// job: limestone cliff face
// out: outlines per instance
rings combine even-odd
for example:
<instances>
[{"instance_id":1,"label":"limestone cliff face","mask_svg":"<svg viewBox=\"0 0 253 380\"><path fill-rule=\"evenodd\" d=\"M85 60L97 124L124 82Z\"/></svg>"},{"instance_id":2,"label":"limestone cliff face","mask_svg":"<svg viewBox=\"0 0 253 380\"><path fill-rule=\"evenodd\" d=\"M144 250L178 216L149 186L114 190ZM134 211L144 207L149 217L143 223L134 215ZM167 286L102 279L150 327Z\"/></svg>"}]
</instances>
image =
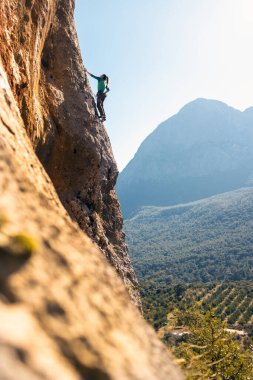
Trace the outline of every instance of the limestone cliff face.
<instances>
[{"instance_id":1,"label":"limestone cliff face","mask_svg":"<svg viewBox=\"0 0 253 380\"><path fill-rule=\"evenodd\" d=\"M0 378L10 380L61 379L65 380L183 379L181 374L151 328L144 322L137 309L130 301L122 281L108 261L112 263L124 281L134 302L139 306L139 298L136 279L128 258L121 228L121 216L114 190L117 170L111 151L110 144L102 125L94 122L91 93L82 66L73 23L73 0L2 0L0 4L0 353ZM87 234L99 244L93 244ZM36 150L42 162L37 159ZM73 219L78 221L80 229Z\"/></svg>"},{"instance_id":2,"label":"limestone cliff face","mask_svg":"<svg viewBox=\"0 0 253 380\"><path fill-rule=\"evenodd\" d=\"M83 66L73 20L74 0L3 0L0 6L1 16L0 44L2 60L9 82L22 116L26 130L32 144L51 179L62 202L72 218L77 221L79 225L98 245L123 279L134 303L140 306L137 280L129 259L122 229L122 218L114 187L118 173L107 134L102 124L95 121L92 95Z\"/></svg>"}]
</instances>

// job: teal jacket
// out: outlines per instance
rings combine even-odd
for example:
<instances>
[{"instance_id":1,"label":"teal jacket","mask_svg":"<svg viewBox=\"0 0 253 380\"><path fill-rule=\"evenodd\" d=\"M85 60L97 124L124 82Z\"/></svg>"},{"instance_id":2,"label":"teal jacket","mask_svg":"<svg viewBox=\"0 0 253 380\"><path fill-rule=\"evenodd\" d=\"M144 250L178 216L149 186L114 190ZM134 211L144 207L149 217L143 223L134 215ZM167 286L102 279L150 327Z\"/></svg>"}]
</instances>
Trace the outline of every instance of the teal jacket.
<instances>
[{"instance_id":1,"label":"teal jacket","mask_svg":"<svg viewBox=\"0 0 253 380\"><path fill-rule=\"evenodd\" d=\"M104 93L106 89L106 92L110 91L110 90L106 83L104 79L100 77L98 77L92 74L90 74L92 77L98 81L98 92L100 92Z\"/></svg>"}]
</instances>

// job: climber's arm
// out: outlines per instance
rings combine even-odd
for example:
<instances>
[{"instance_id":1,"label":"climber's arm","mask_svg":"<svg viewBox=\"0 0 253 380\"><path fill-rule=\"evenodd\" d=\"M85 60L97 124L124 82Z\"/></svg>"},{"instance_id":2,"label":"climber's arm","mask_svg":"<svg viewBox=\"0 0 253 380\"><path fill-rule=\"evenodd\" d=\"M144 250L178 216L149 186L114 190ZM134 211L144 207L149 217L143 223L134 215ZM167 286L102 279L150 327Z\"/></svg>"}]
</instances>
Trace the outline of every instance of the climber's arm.
<instances>
[{"instance_id":1,"label":"climber's arm","mask_svg":"<svg viewBox=\"0 0 253 380\"><path fill-rule=\"evenodd\" d=\"M89 75L95 79L99 80L101 78L99 77L98 77L92 74L86 70L86 71Z\"/></svg>"}]
</instances>

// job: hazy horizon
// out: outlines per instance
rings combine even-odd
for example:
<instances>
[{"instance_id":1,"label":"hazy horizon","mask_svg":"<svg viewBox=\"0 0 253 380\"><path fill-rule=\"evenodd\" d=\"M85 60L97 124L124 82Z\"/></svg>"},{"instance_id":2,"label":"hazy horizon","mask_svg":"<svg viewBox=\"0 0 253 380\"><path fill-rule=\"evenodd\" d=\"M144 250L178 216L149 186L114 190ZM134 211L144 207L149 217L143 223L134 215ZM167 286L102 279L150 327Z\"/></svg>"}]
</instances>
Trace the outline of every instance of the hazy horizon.
<instances>
[{"instance_id":1,"label":"hazy horizon","mask_svg":"<svg viewBox=\"0 0 253 380\"><path fill-rule=\"evenodd\" d=\"M141 143L159 124L178 112L185 104L198 98L202 98L219 100L241 111L253 105L253 77L252 72L253 54L250 48L253 34L253 2L249 0L194 0L164 1L139 0L136 6L136 1L130 0L124 4L111 0L104 6L97 0L76 0L75 17L80 44L85 66L95 74L107 73L111 80L111 90L105 104L107 115L106 127L111 140L114 153L120 170L130 161ZM94 93L96 90L96 81L90 80Z\"/></svg>"}]
</instances>

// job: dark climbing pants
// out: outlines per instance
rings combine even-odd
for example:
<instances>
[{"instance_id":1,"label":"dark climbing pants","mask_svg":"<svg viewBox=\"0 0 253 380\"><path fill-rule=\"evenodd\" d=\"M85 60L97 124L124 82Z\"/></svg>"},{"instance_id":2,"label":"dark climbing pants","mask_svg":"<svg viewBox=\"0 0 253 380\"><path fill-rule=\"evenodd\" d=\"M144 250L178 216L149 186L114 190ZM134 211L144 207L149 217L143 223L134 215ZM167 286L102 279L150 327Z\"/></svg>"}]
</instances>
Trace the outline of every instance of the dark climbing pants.
<instances>
[{"instance_id":1,"label":"dark climbing pants","mask_svg":"<svg viewBox=\"0 0 253 380\"><path fill-rule=\"evenodd\" d=\"M97 106L100 116L100 117L105 119L106 117L103 105L104 101L106 97L106 94L101 92L98 92L97 95Z\"/></svg>"}]
</instances>

